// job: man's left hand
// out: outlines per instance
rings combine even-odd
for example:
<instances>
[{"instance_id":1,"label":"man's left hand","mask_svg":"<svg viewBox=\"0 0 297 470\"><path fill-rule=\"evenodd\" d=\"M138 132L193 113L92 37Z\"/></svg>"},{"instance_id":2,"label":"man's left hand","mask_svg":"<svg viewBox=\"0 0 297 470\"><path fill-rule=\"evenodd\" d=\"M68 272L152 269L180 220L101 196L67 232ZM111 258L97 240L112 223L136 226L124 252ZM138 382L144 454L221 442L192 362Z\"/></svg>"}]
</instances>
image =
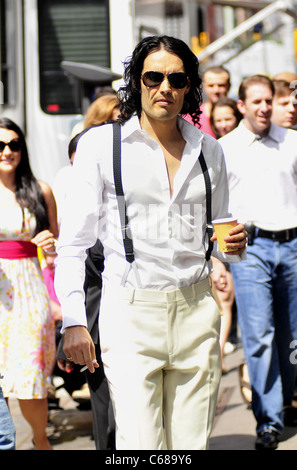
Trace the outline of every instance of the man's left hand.
<instances>
[{"instance_id":1,"label":"man's left hand","mask_svg":"<svg viewBox=\"0 0 297 470\"><path fill-rule=\"evenodd\" d=\"M243 224L238 224L238 225L232 228L229 233L229 236L225 237L224 240L226 243L226 247L230 249L230 248L235 250L234 251L226 252L229 255L241 255L244 251L246 247L247 241L247 237L248 235ZM216 237L215 233L211 239L212 241L216 241Z\"/></svg>"},{"instance_id":2,"label":"man's left hand","mask_svg":"<svg viewBox=\"0 0 297 470\"><path fill-rule=\"evenodd\" d=\"M84 326L74 326L72 327L67 327L65 331L63 349L64 352L68 361L78 364L82 365L86 365L91 373L95 372L95 368L100 367L96 359L95 351L95 347L90 335L87 330Z\"/></svg>"}]
</instances>

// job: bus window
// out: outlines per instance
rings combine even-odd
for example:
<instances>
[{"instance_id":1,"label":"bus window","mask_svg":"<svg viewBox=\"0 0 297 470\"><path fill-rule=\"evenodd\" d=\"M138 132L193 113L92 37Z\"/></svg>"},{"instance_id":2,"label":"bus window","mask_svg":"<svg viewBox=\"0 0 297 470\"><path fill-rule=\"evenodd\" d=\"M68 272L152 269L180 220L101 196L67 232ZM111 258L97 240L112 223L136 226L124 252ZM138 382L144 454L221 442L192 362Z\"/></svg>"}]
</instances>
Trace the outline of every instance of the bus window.
<instances>
[{"instance_id":1,"label":"bus window","mask_svg":"<svg viewBox=\"0 0 297 470\"><path fill-rule=\"evenodd\" d=\"M60 65L62 61L81 62L104 67L110 67L110 42L109 19L109 0L38 0L39 29L40 84L40 104L44 112L51 114L78 114L82 112L79 96L79 84L73 77L65 75Z\"/></svg>"}]
</instances>

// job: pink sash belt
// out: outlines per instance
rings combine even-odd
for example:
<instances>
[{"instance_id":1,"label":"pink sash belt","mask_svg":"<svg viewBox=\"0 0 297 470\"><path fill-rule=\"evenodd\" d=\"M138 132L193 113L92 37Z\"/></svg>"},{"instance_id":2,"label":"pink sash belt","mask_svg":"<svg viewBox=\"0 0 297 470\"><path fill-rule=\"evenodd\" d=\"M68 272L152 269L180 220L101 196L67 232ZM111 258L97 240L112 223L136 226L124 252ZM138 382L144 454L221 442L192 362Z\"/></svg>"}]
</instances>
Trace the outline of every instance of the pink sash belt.
<instances>
[{"instance_id":1,"label":"pink sash belt","mask_svg":"<svg viewBox=\"0 0 297 470\"><path fill-rule=\"evenodd\" d=\"M37 257L37 246L32 243L28 241L23 241L0 241L0 258L9 259L17 259L26 258Z\"/></svg>"}]
</instances>

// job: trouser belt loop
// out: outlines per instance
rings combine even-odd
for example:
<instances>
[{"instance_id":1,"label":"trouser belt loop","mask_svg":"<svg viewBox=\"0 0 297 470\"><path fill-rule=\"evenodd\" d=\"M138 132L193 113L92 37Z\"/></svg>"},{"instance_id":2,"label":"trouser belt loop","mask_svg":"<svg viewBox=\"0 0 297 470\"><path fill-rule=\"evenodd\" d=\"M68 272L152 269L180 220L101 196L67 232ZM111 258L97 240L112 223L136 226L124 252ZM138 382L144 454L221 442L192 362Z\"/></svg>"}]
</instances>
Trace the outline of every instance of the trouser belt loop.
<instances>
[{"instance_id":1,"label":"trouser belt loop","mask_svg":"<svg viewBox=\"0 0 297 470\"><path fill-rule=\"evenodd\" d=\"M210 276L208 276L209 284L211 290L212 288L213 282L212 281L212 277Z\"/></svg>"},{"instance_id":2,"label":"trouser belt loop","mask_svg":"<svg viewBox=\"0 0 297 470\"><path fill-rule=\"evenodd\" d=\"M129 303L132 304L134 302L135 290L134 288L131 288L130 292L130 296Z\"/></svg>"},{"instance_id":3,"label":"trouser belt loop","mask_svg":"<svg viewBox=\"0 0 297 470\"><path fill-rule=\"evenodd\" d=\"M191 286L192 290L193 300L196 300L197 298L197 294L196 289L194 284Z\"/></svg>"}]
</instances>

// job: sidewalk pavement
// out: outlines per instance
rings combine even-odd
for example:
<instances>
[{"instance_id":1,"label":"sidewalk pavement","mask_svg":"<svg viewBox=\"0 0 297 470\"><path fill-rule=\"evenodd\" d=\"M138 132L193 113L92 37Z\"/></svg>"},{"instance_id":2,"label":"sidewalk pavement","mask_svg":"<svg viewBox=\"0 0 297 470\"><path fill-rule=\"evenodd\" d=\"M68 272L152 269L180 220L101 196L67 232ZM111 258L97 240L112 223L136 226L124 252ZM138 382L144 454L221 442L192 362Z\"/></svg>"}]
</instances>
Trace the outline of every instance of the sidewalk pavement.
<instances>
[{"instance_id":1,"label":"sidewalk pavement","mask_svg":"<svg viewBox=\"0 0 297 470\"><path fill-rule=\"evenodd\" d=\"M216 416L210 443L210 450L254 450L255 437L255 422L252 411L248 409L241 396L238 375L238 367L244 358L242 349L240 345L235 352L226 356L225 361L228 373L222 377ZM72 400L65 390L61 388L56 394L60 399L61 410L50 411L49 416L48 434L54 450L96 450L92 436L92 415L90 410L84 411L77 409L77 403ZM16 400L10 400L10 407L16 428L16 450L33 450L31 429L22 416ZM278 450L297 450L297 428L285 428Z\"/></svg>"},{"instance_id":2,"label":"sidewalk pavement","mask_svg":"<svg viewBox=\"0 0 297 470\"><path fill-rule=\"evenodd\" d=\"M210 450L254 450L256 435L255 431L256 425L252 410L247 407L241 395L239 381L238 367L244 360L243 350L240 346L235 352L225 357L225 361L228 373L222 377L216 416L213 430L210 442ZM278 450L297 450L297 427L287 427L284 431L278 446Z\"/></svg>"}]
</instances>

